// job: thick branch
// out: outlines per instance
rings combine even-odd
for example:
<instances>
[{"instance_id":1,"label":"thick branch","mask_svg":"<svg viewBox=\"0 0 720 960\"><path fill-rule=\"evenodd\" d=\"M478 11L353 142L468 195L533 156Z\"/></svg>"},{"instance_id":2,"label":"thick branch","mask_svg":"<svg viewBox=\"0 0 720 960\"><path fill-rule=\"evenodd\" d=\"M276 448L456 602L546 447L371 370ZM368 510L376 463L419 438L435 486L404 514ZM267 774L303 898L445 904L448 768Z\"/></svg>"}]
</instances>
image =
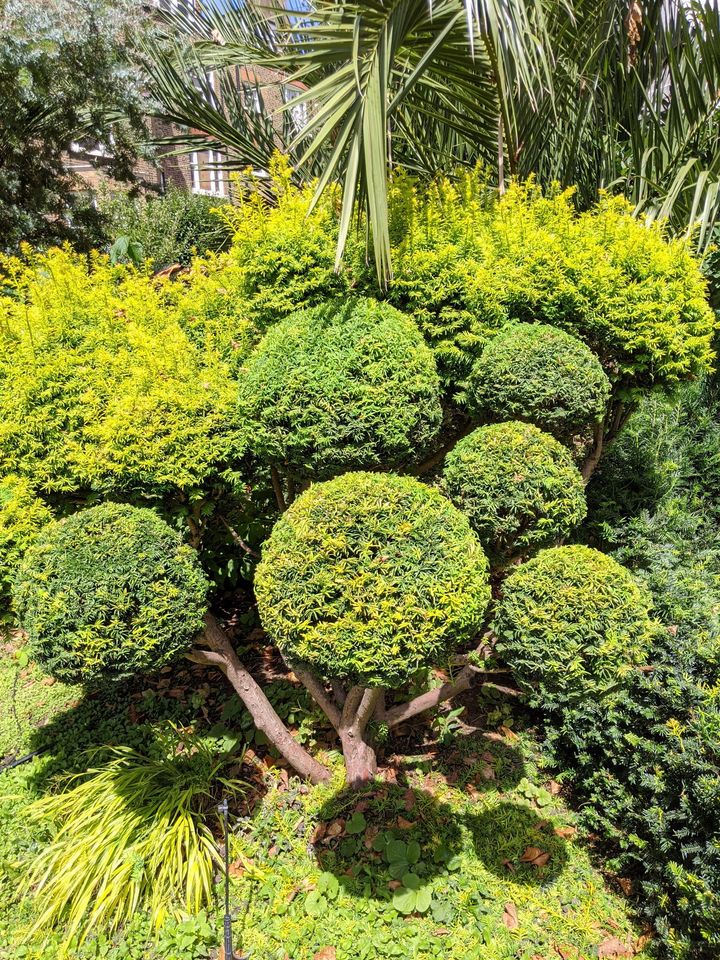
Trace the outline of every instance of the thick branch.
<instances>
[{"instance_id":1,"label":"thick branch","mask_svg":"<svg viewBox=\"0 0 720 960\"><path fill-rule=\"evenodd\" d=\"M202 638L210 649L210 653L193 649L187 657L195 662L205 662L220 667L248 710L256 727L263 732L271 743L298 773L316 783L329 779L329 771L309 754L292 736L257 683L240 661L229 639L215 618L209 613L205 619L205 631Z\"/></svg>"},{"instance_id":2,"label":"thick branch","mask_svg":"<svg viewBox=\"0 0 720 960\"><path fill-rule=\"evenodd\" d=\"M345 702L343 706L341 718L341 725L345 728L350 728L353 726L357 712L361 704L365 692L365 688L358 686L353 686L347 694Z\"/></svg>"},{"instance_id":3,"label":"thick branch","mask_svg":"<svg viewBox=\"0 0 720 960\"><path fill-rule=\"evenodd\" d=\"M291 665L292 672L305 687L318 705L326 715L335 729L339 730L341 722L341 714L340 710L326 691L324 685L310 670L295 665Z\"/></svg>"},{"instance_id":4,"label":"thick branch","mask_svg":"<svg viewBox=\"0 0 720 960\"><path fill-rule=\"evenodd\" d=\"M281 512L285 512L287 505L283 493L279 474L276 468L272 465L271 470L271 475L272 483L278 506Z\"/></svg>"},{"instance_id":5,"label":"thick branch","mask_svg":"<svg viewBox=\"0 0 720 960\"><path fill-rule=\"evenodd\" d=\"M604 423L600 422L594 429L594 439L593 448L591 452L587 457L581 468L581 474L586 483L598 465L602 455L604 442L605 430Z\"/></svg>"},{"instance_id":6,"label":"thick branch","mask_svg":"<svg viewBox=\"0 0 720 960\"><path fill-rule=\"evenodd\" d=\"M356 715L355 723L361 733L364 732L370 719L375 712L376 707L382 696L383 692L382 688L369 688L366 689Z\"/></svg>"},{"instance_id":7,"label":"thick branch","mask_svg":"<svg viewBox=\"0 0 720 960\"><path fill-rule=\"evenodd\" d=\"M224 517L220 516L219 518L230 534L232 539L244 552L256 558L260 559L261 556L259 552L250 547L240 536Z\"/></svg>"},{"instance_id":8,"label":"thick branch","mask_svg":"<svg viewBox=\"0 0 720 960\"><path fill-rule=\"evenodd\" d=\"M446 701L455 697L469 689L474 683L474 671L467 665L459 673L455 681L443 684L437 688L429 690L409 701L386 710L385 721L391 728Z\"/></svg>"},{"instance_id":9,"label":"thick branch","mask_svg":"<svg viewBox=\"0 0 720 960\"><path fill-rule=\"evenodd\" d=\"M341 709L344 704L346 699L346 692L342 684L336 680L331 681L331 686L336 702Z\"/></svg>"}]
</instances>

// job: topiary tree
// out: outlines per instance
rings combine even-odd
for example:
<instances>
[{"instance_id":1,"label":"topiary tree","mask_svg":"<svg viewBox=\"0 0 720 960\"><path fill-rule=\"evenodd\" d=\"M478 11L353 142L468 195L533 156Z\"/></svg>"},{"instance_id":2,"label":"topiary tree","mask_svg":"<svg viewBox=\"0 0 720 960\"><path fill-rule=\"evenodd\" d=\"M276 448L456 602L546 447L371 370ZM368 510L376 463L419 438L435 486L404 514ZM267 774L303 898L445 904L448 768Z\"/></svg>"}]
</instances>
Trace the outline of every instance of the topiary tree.
<instances>
[{"instance_id":1,"label":"topiary tree","mask_svg":"<svg viewBox=\"0 0 720 960\"><path fill-rule=\"evenodd\" d=\"M538 703L561 705L569 699L580 697L606 697L626 684L633 668L643 663L651 641L654 625L649 616L650 598L626 569L609 556L586 546L565 546L545 550L515 571L504 583L502 596L494 611L493 629L498 641L498 648L511 665L517 681Z\"/></svg>"},{"instance_id":2,"label":"topiary tree","mask_svg":"<svg viewBox=\"0 0 720 960\"><path fill-rule=\"evenodd\" d=\"M250 449L277 474L288 477L290 499L296 484L312 479L326 479L347 470L391 467L418 459L439 430L442 415L439 396L439 382L433 356L411 319L387 304L368 299L352 299L344 304L333 304L294 314L272 327L250 358L240 379L240 410L248 429ZM281 508L285 504L276 476L275 485Z\"/></svg>"},{"instance_id":3,"label":"topiary tree","mask_svg":"<svg viewBox=\"0 0 720 960\"><path fill-rule=\"evenodd\" d=\"M448 654L477 633L490 598L487 560L466 518L437 492L411 478L369 473L349 473L304 492L278 522L264 548L254 584L263 625L295 672L326 710L342 741L350 784L369 778L375 771L375 753L361 737L384 688L398 688L420 669L447 661ZM342 683L342 710L327 700L319 679Z\"/></svg>"},{"instance_id":4,"label":"topiary tree","mask_svg":"<svg viewBox=\"0 0 720 960\"><path fill-rule=\"evenodd\" d=\"M466 388L468 408L477 416L493 419L519 419L534 423L560 439L567 440L602 422L610 395L610 384L598 359L585 344L570 334L548 324L509 324L488 342L472 369Z\"/></svg>"},{"instance_id":5,"label":"topiary tree","mask_svg":"<svg viewBox=\"0 0 720 960\"><path fill-rule=\"evenodd\" d=\"M478 428L458 442L446 458L443 475L445 487L451 499L467 516L494 564L506 564L510 559L567 537L585 517L586 505L583 480L567 449L551 436L530 424L512 421Z\"/></svg>"},{"instance_id":6,"label":"topiary tree","mask_svg":"<svg viewBox=\"0 0 720 960\"><path fill-rule=\"evenodd\" d=\"M584 515L583 480L574 464L594 435L585 477L652 377L667 387L707 365L711 329L698 278L676 276L673 248L611 206L580 223L563 197L545 200L520 192L491 205L458 210L446 183L447 205L432 209L426 233L449 231L435 293L450 275L457 303L406 316L387 303L355 297L339 304L324 260L331 205L313 223L311 243L324 251L306 291L301 257L289 264L293 289L283 297L284 259L273 246L270 289L263 289L260 268L248 302L245 266L223 269L241 247L248 258L267 225L281 226L259 199L241 214L248 232L239 248L194 266L177 287L96 257L85 267L68 251L50 251L29 265L10 263L0 315L0 476L17 472L64 514L93 496L138 500L144 506L100 505L47 526L25 556L14 591L16 607L38 657L55 675L93 682L151 669L178 656L223 670L262 732L300 774L320 782L330 771L293 739L207 605L207 573L215 568L202 518L241 489L272 529L256 571L255 587L262 623L339 735L351 784L372 777L376 762L372 731L393 729L509 669L532 701L608 695L638 668L652 624L646 600L624 570L588 548L558 546ZM193 552L162 522L172 498L187 511ZM233 562L258 555L223 509L221 516ZM293 251L302 246L306 195L292 224ZM622 246L621 254L597 243L598 224ZM424 684L431 669L448 671L439 684ZM445 318L453 341L431 332ZM414 228L406 232L426 255L428 249ZM410 282L401 258L395 283ZM271 472L278 509L269 505ZM459 409L464 395L473 417ZM543 263L551 280L539 282ZM281 204L293 208L292 190ZM482 664L500 654L505 663Z\"/></svg>"}]
</instances>

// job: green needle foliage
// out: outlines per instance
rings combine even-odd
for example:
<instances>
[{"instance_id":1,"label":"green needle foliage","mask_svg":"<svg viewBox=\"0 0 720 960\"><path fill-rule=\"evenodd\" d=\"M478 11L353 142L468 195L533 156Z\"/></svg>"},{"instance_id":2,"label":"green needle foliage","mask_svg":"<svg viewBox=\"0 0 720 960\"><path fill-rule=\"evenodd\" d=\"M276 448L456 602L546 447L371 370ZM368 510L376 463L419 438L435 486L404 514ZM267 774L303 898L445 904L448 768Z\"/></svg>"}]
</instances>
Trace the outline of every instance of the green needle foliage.
<instances>
[{"instance_id":1,"label":"green needle foliage","mask_svg":"<svg viewBox=\"0 0 720 960\"><path fill-rule=\"evenodd\" d=\"M66 682L120 679L161 666L189 647L203 627L208 585L193 550L182 543L181 537L151 510L108 502L47 525L26 553L15 580L14 605L29 637L33 655L50 674Z\"/></svg>"},{"instance_id":2,"label":"green needle foliage","mask_svg":"<svg viewBox=\"0 0 720 960\"><path fill-rule=\"evenodd\" d=\"M557 440L530 424L510 422L480 428L458 442L446 458L443 479L450 498L468 518L493 563L505 563L509 558L553 543L567 536L585 518L586 508L583 480L568 451Z\"/></svg>"},{"instance_id":3,"label":"green needle foliage","mask_svg":"<svg viewBox=\"0 0 720 960\"><path fill-rule=\"evenodd\" d=\"M76 936L81 940L100 929L115 931L139 910L148 910L153 926L160 927L167 918L196 913L213 902L213 873L219 857L215 839L206 819L219 791L232 795L242 790L243 784L222 774L232 760L227 754L218 756L215 745L185 734L168 738L160 755L151 755L126 747L109 748L110 759L66 780L60 793L45 796L28 807L28 814L38 829L51 829L51 839L29 863L22 888L34 897L36 912L31 932L46 931L63 924L66 943Z\"/></svg>"},{"instance_id":4,"label":"green needle foliage","mask_svg":"<svg viewBox=\"0 0 720 960\"><path fill-rule=\"evenodd\" d=\"M434 358L412 320L390 306L368 299L320 307L292 315L272 328L250 358L240 380L240 410L249 432L249 445L260 459L300 479L326 479L347 470L391 467L420 457L437 433L441 423L440 391Z\"/></svg>"},{"instance_id":5,"label":"green needle foliage","mask_svg":"<svg viewBox=\"0 0 720 960\"><path fill-rule=\"evenodd\" d=\"M603 419L610 394L610 385L598 359L580 340L556 328L543 324L518 324L505 327L487 344L472 370L467 387L468 405L476 415L498 419L526 419L560 438L568 438Z\"/></svg>"},{"instance_id":6,"label":"green needle foliage","mask_svg":"<svg viewBox=\"0 0 720 960\"><path fill-rule=\"evenodd\" d=\"M548 549L518 568L503 584L503 595L496 608L493 628L499 640L498 648L509 663L518 682L537 703L548 707L578 700L617 697L617 690L630 684L634 667L642 664L647 654L656 626L649 617L650 597L635 581L629 571L608 556L585 546L566 546Z\"/></svg>"},{"instance_id":7,"label":"green needle foliage","mask_svg":"<svg viewBox=\"0 0 720 960\"><path fill-rule=\"evenodd\" d=\"M13 580L16 569L22 557L42 527L52 519L51 511L35 494L29 482L23 478L15 476L0 477L0 619L2 618L3 608L9 600Z\"/></svg>"},{"instance_id":8,"label":"green needle foliage","mask_svg":"<svg viewBox=\"0 0 720 960\"><path fill-rule=\"evenodd\" d=\"M345 678L370 686L393 686L406 680L419 668L436 663L478 631L490 597L487 559L466 518L440 494L412 478L383 474L349 473L313 487L299 497L277 523L263 549L263 558L256 571L255 588L263 626L289 659L308 664L324 676Z\"/></svg>"}]
</instances>

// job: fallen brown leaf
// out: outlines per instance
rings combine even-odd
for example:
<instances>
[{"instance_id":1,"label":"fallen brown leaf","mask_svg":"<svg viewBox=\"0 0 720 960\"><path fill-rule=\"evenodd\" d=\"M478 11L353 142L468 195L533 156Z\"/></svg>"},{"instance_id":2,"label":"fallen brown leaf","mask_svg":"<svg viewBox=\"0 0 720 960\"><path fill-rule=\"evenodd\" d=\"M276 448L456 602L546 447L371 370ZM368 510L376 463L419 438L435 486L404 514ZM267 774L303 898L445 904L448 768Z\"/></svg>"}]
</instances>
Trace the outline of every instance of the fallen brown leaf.
<instances>
[{"instance_id":1,"label":"fallen brown leaf","mask_svg":"<svg viewBox=\"0 0 720 960\"><path fill-rule=\"evenodd\" d=\"M520 858L521 862L531 864L537 867L545 866L550 861L550 854L534 846L528 846L525 850Z\"/></svg>"},{"instance_id":2,"label":"fallen brown leaf","mask_svg":"<svg viewBox=\"0 0 720 960\"><path fill-rule=\"evenodd\" d=\"M562 789L560 784L554 780L551 780L548 785L548 789L550 793L554 796L559 795Z\"/></svg>"},{"instance_id":3,"label":"fallen brown leaf","mask_svg":"<svg viewBox=\"0 0 720 960\"><path fill-rule=\"evenodd\" d=\"M345 826L345 820L336 820L331 823L327 829L326 833L328 837L336 837L340 835L344 832Z\"/></svg>"},{"instance_id":4,"label":"fallen brown leaf","mask_svg":"<svg viewBox=\"0 0 720 960\"><path fill-rule=\"evenodd\" d=\"M575 827L568 826L564 827L556 827L554 830L555 835L563 839L570 839L574 837L577 833L577 829Z\"/></svg>"},{"instance_id":5,"label":"fallen brown leaf","mask_svg":"<svg viewBox=\"0 0 720 960\"><path fill-rule=\"evenodd\" d=\"M318 843L325 835L327 831L327 824L321 822L316 825L314 829L310 839L310 843L314 845Z\"/></svg>"},{"instance_id":6,"label":"fallen brown leaf","mask_svg":"<svg viewBox=\"0 0 720 960\"><path fill-rule=\"evenodd\" d=\"M333 946L326 946L314 954L313 960L336 960L336 948Z\"/></svg>"},{"instance_id":7,"label":"fallen brown leaf","mask_svg":"<svg viewBox=\"0 0 720 960\"><path fill-rule=\"evenodd\" d=\"M616 937L610 937L601 942L598 948L598 958L616 958L629 957L633 955L633 948Z\"/></svg>"},{"instance_id":8,"label":"fallen brown leaf","mask_svg":"<svg viewBox=\"0 0 720 960\"><path fill-rule=\"evenodd\" d=\"M379 833L379 826L371 826L365 831L364 838L364 845L366 849L370 850L372 847L375 840Z\"/></svg>"},{"instance_id":9,"label":"fallen brown leaf","mask_svg":"<svg viewBox=\"0 0 720 960\"><path fill-rule=\"evenodd\" d=\"M623 892L626 896L630 896L633 891L633 883L631 879L623 877L618 877L617 881Z\"/></svg>"},{"instance_id":10,"label":"fallen brown leaf","mask_svg":"<svg viewBox=\"0 0 720 960\"><path fill-rule=\"evenodd\" d=\"M511 742L515 742L519 739L518 735L508 727L505 725L501 725L499 729L505 738Z\"/></svg>"},{"instance_id":11,"label":"fallen brown leaf","mask_svg":"<svg viewBox=\"0 0 720 960\"><path fill-rule=\"evenodd\" d=\"M519 925L516 906L513 901L508 901L505 905L502 919L505 926L509 929L516 929Z\"/></svg>"},{"instance_id":12,"label":"fallen brown leaf","mask_svg":"<svg viewBox=\"0 0 720 960\"><path fill-rule=\"evenodd\" d=\"M411 812L414 807L416 802L416 798L415 791L411 789L408 789L405 794L404 801L404 807L407 812Z\"/></svg>"},{"instance_id":13,"label":"fallen brown leaf","mask_svg":"<svg viewBox=\"0 0 720 960\"><path fill-rule=\"evenodd\" d=\"M450 935L451 931L445 928L439 928L433 931L433 936L441 937Z\"/></svg>"},{"instance_id":14,"label":"fallen brown leaf","mask_svg":"<svg viewBox=\"0 0 720 960\"><path fill-rule=\"evenodd\" d=\"M402 882L399 880L389 880L387 886L388 884L389 889L394 891L398 889L402 886Z\"/></svg>"},{"instance_id":15,"label":"fallen brown leaf","mask_svg":"<svg viewBox=\"0 0 720 960\"><path fill-rule=\"evenodd\" d=\"M242 861L237 860L229 865L228 872L231 877L238 878L242 876L246 872L246 868Z\"/></svg>"},{"instance_id":16,"label":"fallen brown leaf","mask_svg":"<svg viewBox=\"0 0 720 960\"><path fill-rule=\"evenodd\" d=\"M401 829L410 829L414 827L415 823L408 820L402 817L398 817L397 822L397 827Z\"/></svg>"}]
</instances>

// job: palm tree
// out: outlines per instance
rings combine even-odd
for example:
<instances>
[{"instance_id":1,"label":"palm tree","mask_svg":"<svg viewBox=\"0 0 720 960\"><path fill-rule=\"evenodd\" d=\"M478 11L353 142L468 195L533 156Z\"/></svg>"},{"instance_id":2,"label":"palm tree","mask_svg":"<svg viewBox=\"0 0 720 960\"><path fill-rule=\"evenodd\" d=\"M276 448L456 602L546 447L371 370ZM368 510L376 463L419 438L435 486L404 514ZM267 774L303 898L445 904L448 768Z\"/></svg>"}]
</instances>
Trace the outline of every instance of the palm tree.
<instances>
[{"instance_id":1,"label":"palm tree","mask_svg":"<svg viewBox=\"0 0 720 960\"><path fill-rule=\"evenodd\" d=\"M338 254L341 258L350 225L358 208L367 214L378 276L384 281L391 273L386 184L394 166L401 165L426 178L464 164L484 163L494 172L501 190L507 177L536 174L541 181L577 186L579 205L591 203L603 188L624 192L644 216L671 218L677 229L692 230L699 224L698 242L706 245L720 205L720 142L716 112L720 82L720 22L715 3L674 0L564 0L363 0L341 5L325 0L308 0L306 8L264 7L230 0L192 15L168 17L174 42L151 51L152 86L163 118L203 132L174 139L180 149L195 149L199 143L224 150L229 167L265 166L273 148L288 152L300 178L318 177L318 196L333 180L343 183ZM221 70L240 65L279 69L305 88L299 99L310 106L308 125L296 135L249 109L231 89L217 101L203 93L197 80L208 69Z\"/></svg>"}]
</instances>

